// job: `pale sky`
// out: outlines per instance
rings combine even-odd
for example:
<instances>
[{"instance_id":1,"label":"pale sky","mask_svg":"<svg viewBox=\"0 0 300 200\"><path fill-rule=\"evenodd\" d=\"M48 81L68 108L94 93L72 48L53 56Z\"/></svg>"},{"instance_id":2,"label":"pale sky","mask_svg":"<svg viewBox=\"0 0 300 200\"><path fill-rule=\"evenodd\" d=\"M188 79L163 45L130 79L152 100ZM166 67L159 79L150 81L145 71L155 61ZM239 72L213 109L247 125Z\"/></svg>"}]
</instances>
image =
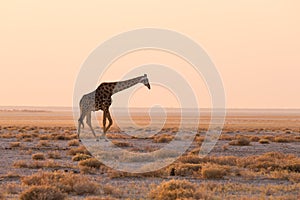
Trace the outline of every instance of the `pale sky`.
<instances>
[{"instance_id":1,"label":"pale sky","mask_svg":"<svg viewBox=\"0 0 300 200\"><path fill-rule=\"evenodd\" d=\"M37 1L30 0L11 1L1 1L0 6L0 106L72 106L73 90L77 75L83 62L97 46L114 35L134 29L148 27L162 28L174 30L186 35L203 47L214 63L223 80L226 96L227 108L300 108L300 0L234 0L222 1L212 0L208 1L194 0L187 1L165 0L158 0L144 1L140 0L78 1ZM151 93L135 88L132 106L147 106L151 104L159 103L176 108L176 102L172 96L168 94L163 98L158 98L161 94L161 88L156 87ZM151 61L147 55L140 56L138 51L135 55L128 55L131 59L124 57L115 63L115 70L103 77L107 81L118 79L119 73L118 63L122 65L132 66ZM167 54L149 51L150 58L156 57L154 61L161 62L173 66L178 70L185 70L189 77L186 64L176 58L172 58ZM194 77L191 72L189 79L192 85L204 88L203 93L195 94L201 101L201 107L210 107L209 94L202 83ZM144 95L149 95L145 101Z\"/></svg>"}]
</instances>

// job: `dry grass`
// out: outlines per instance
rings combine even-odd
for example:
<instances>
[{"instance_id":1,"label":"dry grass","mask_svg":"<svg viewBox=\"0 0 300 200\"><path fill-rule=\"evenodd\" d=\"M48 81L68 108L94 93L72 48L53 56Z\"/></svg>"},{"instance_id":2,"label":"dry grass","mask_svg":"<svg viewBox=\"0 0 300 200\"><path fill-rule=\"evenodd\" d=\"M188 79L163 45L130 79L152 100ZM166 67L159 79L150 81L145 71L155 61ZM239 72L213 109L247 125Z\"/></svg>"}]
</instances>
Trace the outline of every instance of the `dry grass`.
<instances>
[{"instance_id":1,"label":"dry grass","mask_svg":"<svg viewBox=\"0 0 300 200\"><path fill-rule=\"evenodd\" d=\"M43 140L39 141L39 143L37 145L37 147L50 147L49 141L47 140Z\"/></svg>"},{"instance_id":2,"label":"dry grass","mask_svg":"<svg viewBox=\"0 0 300 200\"><path fill-rule=\"evenodd\" d=\"M86 154L90 155L90 154L87 149L83 146L78 146L80 147L70 149L68 153L69 155L73 155L73 156L77 154Z\"/></svg>"},{"instance_id":3,"label":"dry grass","mask_svg":"<svg viewBox=\"0 0 300 200\"><path fill-rule=\"evenodd\" d=\"M159 143L167 143L173 140L174 138L174 136L166 134L160 134L162 135L158 135L153 138L154 142Z\"/></svg>"},{"instance_id":4,"label":"dry grass","mask_svg":"<svg viewBox=\"0 0 300 200\"><path fill-rule=\"evenodd\" d=\"M32 157L33 160L45 160L45 155L42 153L35 153L37 154L33 154Z\"/></svg>"},{"instance_id":5,"label":"dry grass","mask_svg":"<svg viewBox=\"0 0 300 200\"><path fill-rule=\"evenodd\" d=\"M98 160L95 158L90 158L83 160L79 161L78 165L81 166L85 166L87 167L99 169L103 164Z\"/></svg>"},{"instance_id":6,"label":"dry grass","mask_svg":"<svg viewBox=\"0 0 300 200\"><path fill-rule=\"evenodd\" d=\"M7 183L5 186L5 192L11 194L17 194L21 192L22 190L21 185L16 183Z\"/></svg>"},{"instance_id":7,"label":"dry grass","mask_svg":"<svg viewBox=\"0 0 300 200\"><path fill-rule=\"evenodd\" d=\"M250 145L250 140L248 138L244 137L240 137L236 139L229 142L229 145L240 146L246 146Z\"/></svg>"},{"instance_id":8,"label":"dry grass","mask_svg":"<svg viewBox=\"0 0 300 200\"><path fill-rule=\"evenodd\" d=\"M78 140L77 139L72 139L74 140L70 140L68 143L68 146L79 146L80 144Z\"/></svg>"},{"instance_id":9,"label":"dry grass","mask_svg":"<svg viewBox=\"0 0 300 200\"><path fill-rule=\"evenodd\" d=\"M62 158L60 152L58 151L52 151L48 152L48 158L53 159L61 159Z\"/></svg>"},{"instance_id":10,"label":"dry grass","mask_svg":"<svg viewBox=\"0 0 300 200\"><path fill-rule=\"evenodd\" d=\"M196 185L188 181L184 180L171 180L167 182L163 182L158 186L150 191L149 197L150 199L159 200L165 200L184 199L198 199L197 192L196 194L197 187Z\"/></svg>"},{"instance_id":11,"label":"dry grass","mask_svg":"<svg viewBox=\"0 0 300 200\"><path fill-rule=\"evenodd\" d=\"M62 193L59 189L51 186L46 185L44 186L33 186L28 189L21 194L20 196L20 200L62 200L66 199L66 194Z\"/></svg>"},{"instance_id":12,"label":"dry grass","mask_svg":"<svg viewBox=\"0 0 300 200\"><path fill-rule=\"evenodd\" d=\"M20 142L10 142L9 144L10 148L14 148L21 147L21 146Z\"/></svg>"},{"instance_id":13,"label":"dry grass","mask_svg":"<svg viewBox=\"0 0 300 200\"><path fill-rule=\"evenodd\" d=\"M83 154L79 153L81 154L76 154L76 155L72 157L72 161L78 161L85 160L91 158L91 156L86 154Z\"/></svg>"},{"instance_id":14,"label":"dry grass","mask_svg":"<svg viewBox=\"0 0 300 200\"><path fill-rule=\"evenodd\" d=\"M258 142L262 144L269 144L271 142L267 139L260 139Z\"/></svg>"},{"instance_id":15,"label":"dry grass","mask_svg":"<svg viewBox=\"0 0 300 200\"><path fill-rule=\"evenodd\" d=\"M133 145L129 143L128 142L118 141L113 141L112 143L117 146L120 147L130 147Z\"/></svg>"},{"instance_id":16,"label":"dry grass","mask_svg":"<svg viewBox=\"0 0 300 200\"><path fill-rule=\"evenodd\" d=\"M39 172L30 176L24 177L22 179L22 183L26 185L33 186L43 185L56 188L57 189L63 192L71 194L83 195L86 194L98 194L99 192L99 185L95 182L91 180L87 177L82 175L69 173L60 172L56 171L57 172Z\"/></svg>"},{"instance_id":17,"label":"dry grass","mask_svg":"<svg viewBox=\"0 0 300 200\"><path fill-rule=\"evenodd\" d=\"M213 164L204 164L201 171L203 178L210 179L220 179L227 175L228 175L229 170L230 168L224 166Z\"/></svg>"},{"instance_id":18,"label":"dry grass","mask_svg":"<svg viewBox=\"0 0 300 200\"><path fill-rule=\"evenodd\" d=\"M26 168L33 169L50 168L58 168L65 167L69 167L71 166L61 165L61 164L56 162L52 160L38 161L36 160L32 162L23 160L18 160L13 163L13 167L18 168Z\"/></svg>"}]
</instances>

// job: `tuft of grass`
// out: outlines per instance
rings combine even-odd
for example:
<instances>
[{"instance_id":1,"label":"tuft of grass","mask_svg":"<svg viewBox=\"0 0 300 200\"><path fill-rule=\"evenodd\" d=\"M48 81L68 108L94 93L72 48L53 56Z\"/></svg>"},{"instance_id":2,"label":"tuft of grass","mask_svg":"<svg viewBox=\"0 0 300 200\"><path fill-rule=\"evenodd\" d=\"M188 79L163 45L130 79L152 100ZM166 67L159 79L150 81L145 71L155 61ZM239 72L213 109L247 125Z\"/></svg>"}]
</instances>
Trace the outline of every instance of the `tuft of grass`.
<instances>
[{"instance_id":1,"label":"tuft of grass","mask_svg":"<svg viewBox=\"0 0 300 200\"><path fill-rule=\"evenodd\" d=\"M49 152L48 153L48 158L55 159L61 159L61 155L59 151L51 151Z\"/></svg>"},{"instance_id":2,"label":"tuft of grass","mask_svg":"<svg viewBox=\"0 0 300 200\"><path fill-rule=\"evenodd\" d=\"M35 153L37 154L33 154L32 157L33 160L45 160L45 155L42 153Z\"/></svg>"},{"instance_id":3,"label":"tuft of grass","mask_svg":"<svg viewBox=\"0 0 300 200\"><path fill-rule=\"evenodd\" d=\"M21 146L20 142L12 142L9 144L10 148L16 148Z\"/></svg>"},{"instance_id":4,"label":"tuft of grass","mask_svg":"<svg viewBox=\"0 0 300 200\"><path fill-rule=\"evenodd\" d=\"M86 154L90 155L90 154L87 149L83 146L78 146L80 147L70 149L68 153L69 155L73 155L73 156L77 154Z\"/></svg>"},{"instance_id":5,"label":"tuft of grass","mask_svg":"<svg viewBox=\"0 0 300 200\"><path fill-rule=\"evenodd\" d=\"M49 147L50 145L48 140L40 140L38 144L37 143L37 147Z\"/></svg>"},{"instance_id":6,"label":"tuft of grass","mask_svg":"<svg viewBox=\"0 0 300 200\"><path fill-rule=\"evenodd\" d=\"M267 139L261 139L260 138L259 143L264 144L269 144L271 142Z\"/></svg>"},{"instance_id":7,"label":"tuft of grass","mask_svg":"<svg viewBox=\"0 0 300 200\"><path fill-rule=\"evenodd\" d=\"M150 191L149 196L150 199L159 200L165 200L184 199L198 199L196 195L197 186L194 184L188 181L184 180L171 180L167 182L163 182L158 186Z\"/></svg>"},{"instance_id":8,"label":"tuft of grass","mask_svg":"<svg viewBox=\"0 0 300 200\"><path fill-rule=\"evenodd\" d=\"M118 141L117 141L113 141L113 144L119 147L130 147L133 145L129 143L128 142Z\"/></svg>"},{"instance_id":9,"label":"tuft of grass","mask_svg":"<svg viewBox=\"0 0 300 200\"><path fill-rule=\"evenodd\" d=\"M248 138L244 137L240 137L240 138L233 140L229 142L229 145L240 146L246 146L250 145L250 140Z\"/></svg>"},{"instance_id":10,"label":"tuft of grass","mask_svg":"<svg viewBox=\"0 0 300 200\"><path fill-rule=\"evenodd\" d=\"M91 158L91 156L86 154L76 154L76 155L72 157L72 161L78 161L85 160Z\"/></svg>"},{"instance_id":11,"label":"tuft of grass","mask_svg":"<svg viewBox=\"0 0 300 200\"><path fill-rule=\"evenodd\" d=\"M21 194L20 196L20 200L38 200L36 199L45 200L62 200L66 199L66 194L63 193L58 189L54 187L46 185L42 185L44 186L33 186L28 189Z\"/></svg>"},{"instance_id":12,"label":"tuft of grass","mask_svg":"<svg viewBox=\"0 0 300 200\"><path fill-rule=\"evenodd\" d=\"M228 175L228 168L227 168L223 166L212 164L207 164L203 166L201 171L203 178L210 179L220 179L227 175Z\"/></svg>"},{"instance_id":13,"label":"tuft of grass","mask_svg":"<svg viewBox=\"0 0 300 200\"><path fill-rule=\"evenodd\" d=\"M277 136L274 138L274 142L281 143L287 143L292 142L291 138L282 136Z\"/></svg>"},{"instance_id":14,"label":"tuft of grass","mask_svg":"<svg viewBox=\"0 0 300 200\"><path fill-rule=\"evenodd\" d=\"M168 143L174 139L174 136L166 134L160 134L162 135L158 135L153 138L154 140L154 142L159 143Z\"/></svg>"},{"instance_id":15,"label":"tuft of grass","mask_svg":"<svg viewBox=\"0 0 300 200\"><path fill-rule=\"evenodd\" d=\"M10 194L17 194L21 192L21 186L19 184L15 183L7 183L5 186L5 191Z\"/></svg>"},{"instance_id":16,"label":"tuft of grass","mask_svg":"<svg viewBox=\"0 0 300 200\"><path fill-rule=\"evenodd\" d=\"M74 140L70 140L68 143L68 146L79 146L80 143L79 142L77 139L72 139Z\"/></svg>"},{"instance_id":17,"label":"tuft of grass","mask_svg":"<svg viewBox=\"0 0 300 200\"><path fill-rule=\"evenodd\" d=\"M99 169L103 164L98 160L95 158L87 158L89 159L82 160L77 164L80 166L85 166L87 167Z\"/></svg>"},{"instance_id":18,"label":"tuft of grass","mask_svg":"<svg viewBox=\"0 0 300 200\"><path fill-rule=\"evenodd\" d=\"M36 186L43 185L53 187L60 191L64 192L64 193L81 195L88 194L98 194L99 192L99 185L95 182L91 180L87 177L79 174L66 173L57 171L53 172L39 172L30 176L24 177L22 179L22 183L29 186Z\"/></svg>"}]
</instances>

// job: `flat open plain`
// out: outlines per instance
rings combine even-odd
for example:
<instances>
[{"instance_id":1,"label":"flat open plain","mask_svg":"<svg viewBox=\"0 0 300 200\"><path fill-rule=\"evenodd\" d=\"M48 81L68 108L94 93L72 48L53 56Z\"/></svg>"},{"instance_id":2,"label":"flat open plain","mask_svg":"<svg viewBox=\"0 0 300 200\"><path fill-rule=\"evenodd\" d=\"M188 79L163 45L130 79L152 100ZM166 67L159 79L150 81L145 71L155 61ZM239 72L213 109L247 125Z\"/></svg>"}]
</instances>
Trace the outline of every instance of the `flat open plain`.
<instances>
[{"instance_id":1,"label":"flat open plain","mask_svg":"<svg viewBox=\"0 0 300 200\"><path fill-rule=\"evenodd\" d=\"M287 112L249 111L229 112L221 136L211 152L205 157L199 158L198 153L204 140L209 121L209 115L201 116L199 125L192 143L188 150L174 162L160 170L143 173L132 173L117 171L94 158L88 150L94 149L99 150L98 156L104 156L100 149L106 145L117 152L121 150L134 153L122 160L137 165L142 164L149 158L141 156L133 156L157 151L172 141L178 132L179 115L169 115L163 128L156 135L151 134L151 127L136 129L132 127L121 129L115 124L107 133L108 142L96 142L87 125L82 134L82 142L78 141L76 126L70 111L16 110L1 110L0 115L0 198L7 199L29 199L40 198L44 195L48 199L177 199L300 199L300 112ZM137 124L149 124L149 117L140 114L132 117ZM100 136L102 129L94 122L96 133ZM188 126L179 131L191 132ZM173 155L171 151L168 155L159 155L165 158ZM117 159L116 155L111 155L107 158ZM88 145L87 149L83 144Z\"/></svg>"}]
</instances>

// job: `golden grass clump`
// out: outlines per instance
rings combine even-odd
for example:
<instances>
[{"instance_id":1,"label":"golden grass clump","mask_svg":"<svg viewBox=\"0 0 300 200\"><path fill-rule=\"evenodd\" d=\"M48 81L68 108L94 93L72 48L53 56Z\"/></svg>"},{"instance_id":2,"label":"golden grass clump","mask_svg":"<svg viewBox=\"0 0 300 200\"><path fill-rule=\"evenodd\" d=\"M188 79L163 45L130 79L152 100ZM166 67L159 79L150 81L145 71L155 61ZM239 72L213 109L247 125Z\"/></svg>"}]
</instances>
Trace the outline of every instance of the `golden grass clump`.
<instances>
[{"instance_id":1,"label":"golden grass clump","mask_svg":"<svg viewBox=\"0 0 300 200\"><path fill-rule=\"evenodd\" d=\"M65 193L81 195L86 194L98 194L99 192L99 185L95 182L91 180L87 177L79 174L66 173L57 171L53 172L39 172L30 176L24 177L22 179L22 183L29 186L37 186L41 185L53 187Z\"/></svg>"},{"instance_id":2,"label":"golden grass clump","mask_svg":"<svg viewBox=\"0 0 300 200\"><path fill-rule=\"evenodd\" d=\"M81 154L76 154L76 155L72 157L72 161L78 161L85 160L91 158L91 156L86 154L83 154L79 153Z\"/></svg>"},{"instance_id":3,"label":"golden grass clump","mask_svg":"<svg viewBox=\"0 0 300 200\"><path fill-rule=\"evenodd\" d=\"M42 153L35 153L37 154L33 154L32 157L33 160L45 160L45 155Z\"/></svg>"},{"instance_id":4,"label":"golden grass clump","mask_svg":"<svg viewBox=\"0 0 300 200\"><path fill-rule=\"evenodd\" d=\"M274 139L274 142L281 143L287 143L292 142L292 139L289 137L280 136L276 136Z\"/></svg>"},{"instance_id":5,"label":"golden grass clump","mask_svg":"<svg viewBox=\"0 0 300 200\"><path fill-rule=\"evenodd\" d=\"M40 140L38 144L37 143L37 147L49 147L50 145L48 140Z\"/></svg>"},{"instance_id":6,"label":"golden grass clump","mask_svg":"<svg viewBox=\"0 0 300 200\"><path fill-rule=\"evenodd\" d=\"M74 140L70 140L68 143L68 146L79 146L80 143L79 142L77 139L72 139Z\"/></svg>"},{"instance_id":7,"label":"golden grass clump","mask_svg":"<svg viewBox=\"0 0 300 200\"><path fill-rule=\"evenodd\" d=\"M285 154L278 152L269 152L262 155L256 156L249 156L244 158L240 158L238 161L237 166L241 167L248 168L258 171L265 170L271 171L280 170L287 170L291 172L300 172L300 158L294 155Z\"/></svg>"},{"instance_id":8,"label":"golden grass clump","mask_svg":"<svg viewBox=\"0 0 300 200\"><path fill-rule=\"evenodd\" d=\"M197 186L194 184L188 181L184 180L171 180L167 182L163 182L158 186L150 191L149 196L150 199L159 200L165 200L184 199L198 199L196 195Z\"/></svg>"},{"instance_id":9,"label":"golden grass clump","mask_svg":"<svg viewBox=\"0 0 300 200\"><path fill-rule=\"evenodd\" d=\"M113 144L119 147L130 147L133 145L129 143L128 142L118 141L117 141L113 141Z\"/></svg>"},{"instance_id":10,"label":"golden grass clump","mask_svg":"<svg viewBox=\"0 0 300 200\"><path fill-rule=\"evenodd\" d=\"M160 134L162 135L158 135L153 138L154 140L154 142L159 143L167 143L173 140L174 138L174 136L166 134Z\"/></svg>"},{"instance_id":11,"label":"golden grass clump","mask_svg":"<svg viewBox=\"0 0 300 200\"><path fill-rule=\"evenodd\" d=\"M77 154L86 154L90 155L90 154L87 149L83 146L78 146L80 147L70 149L68 153L69 155L73 155L73 156Z\"/></svg>"},{"instance_id":12,"label":"golden grass clump","mask_svg":"<svg viewBox=\"0 0 300 200\"><path fill-rule=\"evenodd\" d=\"M220 179L227 175L228 175L229 168L227 167L222 166L214 164L206 164L205 166L204 164L201 171L203 178L210 179Z\"/></svg>"},{"instance_id":13,"label":"golden grass clump","mask_svg":"<svg viewBox=\"0 0 300 200\"><path fill-rule=\"evenodd\" d=\"M36 199L43 200L62 200L66 199L66 194L63 193L58 189L54 187L46 185L44 187L44 185L42 186L33 186L28 189L21 194L20 196L20 200L38 200Z\"/></svg>"},{"instance_id":14,"label":"golden grass clump","mask_svg":"<svg viewBox=\"0 0 300 200\"><path fill-rule=\"evenodd\" d=\"M169 171L170 171L169 175L184 176L193 176L197 177L200 173L199 174L199 170L201 170L202 166L201 164L181 163L178 164L174 166L171 166Z\"/></svg>"},{"instance_id":15,"label":"golden grass clump","mask_svg":"<svg viewBox=\"0 0 300 200\"><path fill-rule=\"evenodd\" d=\"M263 138L258 141L258 142L262 144L269 144L271 142L267 139L263 139Z\"/></svg>"},{"instance_id":16,"label":"golden grass clump","mask_svg":"<svg viewBox=\"0 0 300 200\"><path fill-rule=\"evenodd\" d=\"M10 143L9 144L10 148L12 148L21 147L21 146L20 142L12 142Z\"/></svg>"},{"instance_id":17,"label":"golden grass clump","mask_svg":"<svg viewBox=\"0 0 300 200\"><path fill-rule=\"evenodd\" d=\"M98 160L95 158L90 158L83 160L79 161L78 165L81 166L85 166L87 167L99 169L103 164Z\"/></svg>"},{"instance_id":18,"label":"golden grass clump","mask_svg":"<svg viewBox=\"0 0 300 200\"><path fill-rule=\"evenodd\" d=\"M59 151L51 151L49 152L48 153L48 158L55 159L61 159L62 157Z\"/></svg>"},{"instance_id":19,"label":"golden grass clump","mask_svg":"<svg viewBox=\"0 0 300 200\"><path fill-rule=\"evenodd\" d=\"M229 145L240 146L246 146L250 145L250 140L246 137L240 137L236 139L229 142Z\"/></svg>"}]
</instances>

